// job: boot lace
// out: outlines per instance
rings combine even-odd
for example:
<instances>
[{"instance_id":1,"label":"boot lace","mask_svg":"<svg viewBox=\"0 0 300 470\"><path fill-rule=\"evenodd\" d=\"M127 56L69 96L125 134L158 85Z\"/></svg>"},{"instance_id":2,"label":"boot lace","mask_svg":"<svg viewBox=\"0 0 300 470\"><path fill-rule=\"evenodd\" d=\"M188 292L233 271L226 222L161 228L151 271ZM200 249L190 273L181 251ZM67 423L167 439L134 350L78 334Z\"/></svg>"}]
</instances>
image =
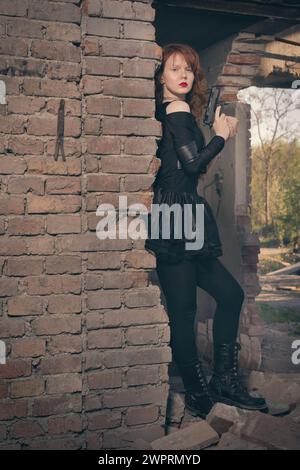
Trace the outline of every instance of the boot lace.
<instances>
[{"instance_id":1,"label":"boot lace","mask_svg":"<svg viewBox=\"0 0 300 470\"><path fill-rule=\"evenodd\" d=\"M230 372L231 372L231 384L233 389L238 392L245 393L243 394L248 393L246 388L243 384L241 380L242 380L242 378L238 373L238 353L240 348L240 344L236 344L234 349L233 364L233 365Z\"/></svg>"},{"instance_id":2,"label":"boot lace","mask_svg":"<svg viewBox=\"0 0 300 470\"><path fill-rule=\"evenodd\" d=\"M200 384L203 389L204 392L208 394L209 394L209 390L207 381L203 370L202 364L200 361L196 363L196 368L197 374Z\"/></svg>"}]
</instances>

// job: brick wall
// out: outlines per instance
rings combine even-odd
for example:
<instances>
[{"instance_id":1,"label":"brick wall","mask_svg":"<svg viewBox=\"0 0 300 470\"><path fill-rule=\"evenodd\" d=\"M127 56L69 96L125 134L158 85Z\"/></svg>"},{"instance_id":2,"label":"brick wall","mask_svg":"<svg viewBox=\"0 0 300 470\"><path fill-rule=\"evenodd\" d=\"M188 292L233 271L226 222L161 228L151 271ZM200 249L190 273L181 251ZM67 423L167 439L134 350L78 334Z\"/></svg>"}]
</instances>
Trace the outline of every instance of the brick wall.
<instances>
[{"instance_id":1,"label":"brick wall","mask_svg":"<svg viewBox=\"0 0 300 470\"><path fill-rule=\"evenodd\" d=\"M55 1L11 0L0 2L0 79L6 84L6 103L0 104L0 166L1 180L0 263L2 275L0 283L1 306L0 321L0 338L5 341L7 351L6 364L0 365L0 449L81 449L120 448L129 446L140 437L151 440L164 434L165 410L168 392L168 365L171 360L167 316L161 304L159 286L149 285L148 274L155 266L155 259L143 249L145 240L99 240L96 236L96 207L105 201L118 207L118 195L128 195L128 204L142 202L149 206L152 197L151 186L157 171L156 140L161 134L160 123L154 119L154 68L160 51L154 40L154 11L150 1L76 0ZM58 106L61 98L65 98L65 133L64 146L67 161L54 160Z\"/></svg>"}]
</instances>

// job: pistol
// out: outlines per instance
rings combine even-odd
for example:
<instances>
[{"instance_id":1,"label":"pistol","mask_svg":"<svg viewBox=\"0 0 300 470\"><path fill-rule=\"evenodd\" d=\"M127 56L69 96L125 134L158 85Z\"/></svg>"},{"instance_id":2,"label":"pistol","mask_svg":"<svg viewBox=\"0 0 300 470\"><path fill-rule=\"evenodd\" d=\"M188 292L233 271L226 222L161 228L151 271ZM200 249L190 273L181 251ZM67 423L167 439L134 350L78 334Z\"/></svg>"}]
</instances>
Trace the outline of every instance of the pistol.
<instances>
[{"instance_id":1,"label":"pistol","mask_svg":"<svg viewBox=\"0 0 300 470\"><path fill-rule=\"evenodd\" d=\"M210 127L212 127L214 121L215 115L215 111L218 105L218 101L220 92L220 88L216 87L218 86L213 86L210 91L208 102L205 109L205 115L204 113L203 123L209 126Z\"/></svg>"}]
</instances>

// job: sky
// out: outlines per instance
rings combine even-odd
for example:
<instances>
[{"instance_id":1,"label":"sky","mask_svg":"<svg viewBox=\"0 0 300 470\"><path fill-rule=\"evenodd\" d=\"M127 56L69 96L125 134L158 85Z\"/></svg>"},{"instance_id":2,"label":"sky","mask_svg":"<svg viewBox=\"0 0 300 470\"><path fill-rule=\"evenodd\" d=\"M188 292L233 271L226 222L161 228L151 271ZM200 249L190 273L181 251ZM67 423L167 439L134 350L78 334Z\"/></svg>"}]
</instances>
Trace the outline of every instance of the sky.
<instances>
[{"instance_id":1,"label":"sky","mask_svg":"<svg viewBox=\"0 0 300 470\"><path fill-rule=\"evenodd\" d=\"M275 125L275 120L273 116L273 111L275 108L275 93L279 93L282 89L262 88L251 86L238 92L238 97L239 101L249 103L251 106L251 111L253 108L256 112L260 110L262 106L260 102L252 96L260 98L269 94L271 94L270 98L266 99L266 104L269 108L268 113L265 113L265 119L260 119L260 128L262 139L270 138L274 131ZM290 102L289 108L286 117L282 118L280 122L279 131L281 133L286 130L290 131L290 135L285 140L290 140L296 135L300 141L300 89L284 89L286 97ZM258 133L258 129L253 112L251 112L251 145L253 147L261 144ZM282 110L285 106L283 100L279 105L279 109Z\"/></svg>"}]
</instances>

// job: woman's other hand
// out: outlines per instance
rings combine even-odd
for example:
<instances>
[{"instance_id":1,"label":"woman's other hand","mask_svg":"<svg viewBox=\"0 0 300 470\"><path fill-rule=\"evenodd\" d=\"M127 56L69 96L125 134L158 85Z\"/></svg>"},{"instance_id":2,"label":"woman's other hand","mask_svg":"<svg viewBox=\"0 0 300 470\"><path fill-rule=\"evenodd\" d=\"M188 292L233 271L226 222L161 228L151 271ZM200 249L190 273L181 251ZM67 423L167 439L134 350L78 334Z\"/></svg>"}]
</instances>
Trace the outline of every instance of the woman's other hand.
<instances>
[{"instance_id":1,"label":"woman's other hand","mask_svg":"<svg viewBox=\"0 0 300 470\"><path fill-rule=\"evenodd\" d=\"M233 137L235 136L237 132L237 128L239 120L237 118L230 116L226 116L226 120L228 125L230 129L230 133L229 138Z\"/></svg>"},{"instance_id":2,"label":"woman's other hand","mask_svg":"<svg viewBox=\"0 0 300 470\"><path fill-rule=\"evenodd\" d=\"M230 125L227 119L227 117L223 112L220 116L220 111L221 107L220 105L216 107L215 115L215 119L213 124L213 128L216 134L222 137L226 140L230 137Z\"/></svg>"}]
</instances>

